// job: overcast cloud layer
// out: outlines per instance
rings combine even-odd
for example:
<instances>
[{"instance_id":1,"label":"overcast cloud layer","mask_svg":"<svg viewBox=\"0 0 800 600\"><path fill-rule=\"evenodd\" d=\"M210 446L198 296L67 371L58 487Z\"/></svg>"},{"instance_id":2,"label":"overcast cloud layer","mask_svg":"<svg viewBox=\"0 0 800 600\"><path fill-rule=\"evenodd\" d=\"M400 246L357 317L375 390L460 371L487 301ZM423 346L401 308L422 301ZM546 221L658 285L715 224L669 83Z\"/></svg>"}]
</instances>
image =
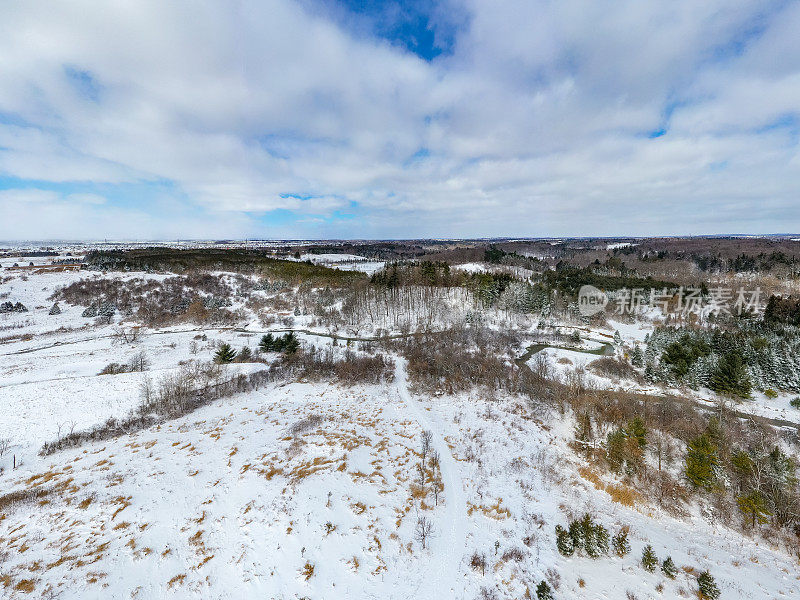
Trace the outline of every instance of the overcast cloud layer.
<instances>
[{"instance_id":1,"label":"overcast cloud layer","mask_svg":"<svg viewBox=\"0 0 800 600\"><path fill-rule=\"evenodd\" d=\"M357 10L321 0L67 2L5 1L0 6L0 239L101 238L346 237L637 235L800 232L800 2L720 0L626 1L447 0L433 5L384 3Z\"/></svg>"}]
</instances>

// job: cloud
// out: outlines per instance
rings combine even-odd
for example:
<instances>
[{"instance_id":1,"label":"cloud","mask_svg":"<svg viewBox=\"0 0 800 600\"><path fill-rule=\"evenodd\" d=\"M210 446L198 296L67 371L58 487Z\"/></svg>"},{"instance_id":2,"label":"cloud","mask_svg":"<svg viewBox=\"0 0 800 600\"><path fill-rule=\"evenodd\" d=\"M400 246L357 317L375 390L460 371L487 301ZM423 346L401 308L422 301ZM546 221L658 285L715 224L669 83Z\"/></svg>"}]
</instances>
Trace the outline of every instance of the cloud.
<instances>
[{"instance_id":1,"label":"cloud","mask_svg":"<svg viewBox=\"0 0 800 600\"><path fill-rule=\"evenodd\" d=\"M800 86L800 7L798 3L714 0L695 2L478 0L401 4L368 16L323 1L143 2L98 7L86 0L65 4L6 2L0 10L0 188L4 208L23 192L44 199L62 219L40 222L28 211L14 210L12 225L0 226L0 237L17 234L26 237L215 237L369 237L709 233L798 229Z\"/></svg>"}]
</instances>

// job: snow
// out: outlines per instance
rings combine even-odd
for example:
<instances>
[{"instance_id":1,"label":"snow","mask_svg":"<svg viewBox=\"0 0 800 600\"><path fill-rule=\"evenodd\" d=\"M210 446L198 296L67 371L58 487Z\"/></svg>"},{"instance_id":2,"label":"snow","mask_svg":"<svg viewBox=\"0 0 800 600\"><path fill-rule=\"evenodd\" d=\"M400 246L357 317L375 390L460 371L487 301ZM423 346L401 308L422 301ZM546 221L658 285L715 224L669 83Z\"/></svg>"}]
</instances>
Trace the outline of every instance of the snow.
<instances>
[{"instance_id":1,"label":"snow","mask_svg":"<svg viewBox=\"0 0 800 600\"><path fill-rule=\"evenodd\" d=\"M190 360L209 360L218 341L253 347L263 331L253 324L246 330L184 325L155 330L144 328L136 342L127 343L114 333L119 325L99 326L80 316L82 309L61 303L62 315L48 316L53 290L77 279L105 274L65 272L12 277L0 285L0 293L28 305L30 312L0 317L0 382L0 438L11 438L12 447L0 459L0 494L38 491L41 496L0 508L0 598L57 597L65 600L103 598L477 598L485 588L505 599L527 597L552 568L562 576L556 598L618 599L630 592L639 599L692 597L696 589L694 573L710 568L725 598L751 599L800 597L795 558L768 539L743 537L690 505L686 516L675 516L639 496L631 507L614 501L606 487L622 483L592 469L568 445L574 425L572 418L518 396L486 391L436 396L410 390L405 361L395 356L395 381L383 385L344 387L331 383L280 382L211 403L185 416L134 433L41 457L37 454L43 442L126 415L139 404L139 388L145 376L155 380ZM625 557L563 557L556 552L554 527L588 511L613 534L624 525L630 526L633 552ZM646 322L628 324L611 320L606 328L582 329L582 350L594 349L620 331L625 349L642 340L653 324ZM440 459L442 493L436 503L429 483L421 495L417 486L421 432L428 430ZM773 399L760 395L736 408L800 422L786 394ZM660 559L671 555L680 571L675 581L643 571L637 562L645 545L651 543ZM575 350L548 348L542 351L562 376L600 357ZM125 362L142 350L152 363L149 372L97 375L108 362ZM433 538L424 550L414 534L418 515L425 515L433 525ZM612 382L587 370L586 378L594 387L637 386L636 382ZM469 567L474 552L485 555L488 565L484 574ZM300 335L304 342L320 346L331 341L312 332ZM265 368L257 363L228 366L230 373ZM704 390L688 396L698 402L712 402L713 394Z\"/></svg>"},{"instance_id":2,"label":"snow","mask_svg":"<svg viewBox=\"0 0 800 600\"><path fill-rule=\"evenodd\" d=\"M384 268L386 261L381 261L371 260L362 256L344 253L340 254L325 253L319 254L302 254L300 260L308 260L316 264L338 269L342 270L359 271L366 273L370 275Z\"/></svg>"}]
</instances>

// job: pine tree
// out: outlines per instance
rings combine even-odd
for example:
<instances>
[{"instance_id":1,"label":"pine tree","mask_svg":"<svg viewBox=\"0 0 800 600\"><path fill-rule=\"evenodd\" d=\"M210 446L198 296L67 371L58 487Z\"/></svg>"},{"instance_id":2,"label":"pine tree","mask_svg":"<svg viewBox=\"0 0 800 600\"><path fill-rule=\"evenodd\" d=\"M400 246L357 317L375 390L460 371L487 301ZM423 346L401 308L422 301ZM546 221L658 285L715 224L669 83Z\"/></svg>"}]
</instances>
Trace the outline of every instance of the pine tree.
<instances>
[{"instance_id":1,"label":"pine tree","mask_svg":"<svg viewBox=\"0 0 800 600\"><path fill-rule=\"evenodd\" d=\"M575 546L572 537L567 530L560 525L556 525L556 543L559 553L566 557L574 555Z\"/></svg>"},{"instance_id":2,"label":"pine tree","mask_svg":"<svg viewBox=\"0 0 800 600\"><path fill-rule=\"evenodd\" d=\"M252 359L252 352L249 347L245 346L239 351L236 357L236 362L250 362Z\"/></svg>"},{"instance_id":3,"label":"pine tree","mask_svg":"<svg viewBox=\"0 0 800 600\"><path fill-rule=\"evenodd\" d=\"M61 314L61 310L57 302L52 306L52 307L49 312L49 315L57 315Z\"/></svg>"},{"instance_id":4,"label":"pine tree","mask_svg":"<svg viewBox=\"0 0 800 600\"><path fill-rule=\"evenodd\" d=\"M282 352L284 348L285 344L286 336L281 336L274 339L272 346L272 350L276 352Z\"/></svg>"},{"instance_id":5,"label":"pine tree","mask_svg":"<svg viewBox=\"0 0 800 600\"><path fill-rule=\"evenodd\" d=\"M695 487L709 489L715 480L716 474L716 468L719 462L716 445L712 443L709 435L705 433L694 439L689 445L685 460L685 473L687 478Z\"/></svg>"},{"instance_id":6,"label":"pine tree","mask_svg":"<svg viewBox=\"0 0 800 600\"><path fill-rule=\"evenodd\" d=\"M614 336L614 344L618 346L622 345L622 339L619 330L616 330Z\"/></svg>"},{"instance_id":7,"label":"pine tree","mask_svg":"<svg viewBox=\"0 0 800 600\"><path fill-rule=\"evenodd\" d=\"M768 517L772 514L769 510L765 498L757 489L747 494L737 497L737 505L752 529L755 527L756 523L763 524L769 521Z\"/></svg>"},{"instance_id":8,"label":"pine tree","mask_svg":"<svg viewBox=\"0 0 800 600\"><path fill-rule=\"evenodd\" d=\"M730 395L745 398L750 396L752 385L742 355L737 351L731 351L726 354L719 360L716 371L712 374L710 384L711 389L720 394Z\"/></svg>"},{"instance_id":9,"label":"pine tree","mask_svg":"<svg viewBox=\"0 0 800 600\"><path fill-rule=\"evenodd\" d=\"M214 359L216 363L221 364L231 363L236 357L236 353L230 345L231 344L223 343L219 348L215 354Z\"/></svg>"},{"instance_id":10,"label":"pine tree","mask_svg":"<svg viewBox=\"0 0 800 600\"><path fill-rule=\"evenodd\" d=\"M631 362L633 366L638 367L642 367L644 364L644 356L641 349L638 345L633 349L632 355Z\"/></svg>"},{"instance_id":11,"label":"pine tree","mask_svg":"<svg viewBox=\"0 0 800 600\"><path fill-rule=\"evenodd\" d=\"M294 332L290 332L285 335L283 345L283 352L288 355L294 354L299 348L300 344Z\"/></svg>"},{"instance_id":12,"label":"pine tree","mask_svg":"<svg viewBox=\"0 0 800 600\"><path fill-rule=\"evenodd\" d=\"M259 347L260 351L265 352L269 352L273 351L275 341L273 336L270 332L262 337L259 343Z\"/></svg>"},{"instance_id":13,"label":"pine tree","mask_svg":"<svg viewBox=\"0 0 800 600\"><path fill-rule=\"evenodd\" d=\"M658 564L658 560L653 549L651 545L647 545L644 549L642 554L641 563L644 569L650 572L654 572Z\"/></svg>"},{"instance_id":14,"label":"pine tree","mask_svg":"<svg viewBox=\"0 0 800 600\"><path fill-rule=\"evenodd\" d=\"M617 556L622 557L630 553L631 549L630 543L628 539L629 528L625 526L620 529L620 531L612 538L612 546L614 551Z\"/></svg>"},{"instance_id":15,"label":"pine tree","mask_svg":"<svg viewBox=\"0 0 800 600\"><path fill-rule=\"evenodd\" d=\"M543 579L537 586L536 590L536 594L537 600L554 600L553 592L549 584Z\"/></svg>"},{"instance_id":16,"label":"pine tree","mask_svg":"<svg viewBox=\"0 0 800 600\"><path fill-rule=\"evenodd\" d=\"M663 562L661 566L661 570L664 575L670 579L675 579L677 573L677 569L672 558L668 556Z\"/></svg>"},{"instance_id":17,"label":"pine tree","mask_svg":"<svg viewBox=\"0 0 800 600\"><path fill-rule=\"evenodd\" d=\"M700 598L703 600L717 600L720 596L720 591L712 575L706 570L699 575L697 580L698 584Z\"/></svg>"},{"instance_id":18,"label":"pine tree","mask_svg":"<svg viewBox=\"0 0 800 600\"><path fill-rule=\"evenodd\" d=\"M593 521L591 516L587 513L579 520L571 521L567 530L559 525L556 526L556 541L559 552L565 556L570 556L577 550L584 550L587 556L594 558L608 553L609 545L609 535L607 529L602 525Z\"/></svg>"},{"instance_id":19,"label":"pine tree","mask_svg":"<svg viewBox=\"0 0 800 600\"><path fill-rule=\"evenodd\" d=\"M575 438L577 443L587 452L591 446L594 439L594 431L592 425L591 417L588 411L579 414L577 418L577 423L575 429Z\"/></svg>"}]
</instances>

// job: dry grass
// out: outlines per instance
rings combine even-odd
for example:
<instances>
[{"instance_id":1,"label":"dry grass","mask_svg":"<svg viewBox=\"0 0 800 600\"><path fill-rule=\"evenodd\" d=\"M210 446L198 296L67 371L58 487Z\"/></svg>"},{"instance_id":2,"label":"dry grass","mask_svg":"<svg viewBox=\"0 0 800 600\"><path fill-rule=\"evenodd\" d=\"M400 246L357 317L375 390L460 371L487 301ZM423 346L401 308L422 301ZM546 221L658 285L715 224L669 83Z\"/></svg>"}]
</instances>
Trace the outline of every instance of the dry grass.
<instances>
[{"instance_id":1,"label":"dry grass","mask_svg":"<svg viewBox=\"0 0 800 600\"><path fill-rule=\"evenodd\" d=\"M35 589L35 582L30 579L25 579L19 581L15 587L15 591L18 591L26 593L32 593Z\"/></svg>"},{"instance_id":2,"label":"dry grass","mask_svg":"<svg viewBox=\"0 0 800 600\"><path fill-rule=\"evenodd\" d=\"M468 506L467 512L470 517L476 510L481 512L487 517L496 520L503 520L512 516L509 509L501 506L502 502L502 498L499 498L494 504L488 505L477 505L471 502L467 502Z\"/></svg>"},{"instance_id":3,"label":"dry grass","mask_svg":"<svg viewBox=\"0 0 800 600\"><path fill-rule=\"evenodd\" d=\"M635 506L640 499L640 494L630 487L621 483L604 483L598 474L593 470L587 467L580 467L578 470L581 477L592 483L597 490L606 491L611 497L612 501L631 507Z\"/></svg>"}]
</instances>

